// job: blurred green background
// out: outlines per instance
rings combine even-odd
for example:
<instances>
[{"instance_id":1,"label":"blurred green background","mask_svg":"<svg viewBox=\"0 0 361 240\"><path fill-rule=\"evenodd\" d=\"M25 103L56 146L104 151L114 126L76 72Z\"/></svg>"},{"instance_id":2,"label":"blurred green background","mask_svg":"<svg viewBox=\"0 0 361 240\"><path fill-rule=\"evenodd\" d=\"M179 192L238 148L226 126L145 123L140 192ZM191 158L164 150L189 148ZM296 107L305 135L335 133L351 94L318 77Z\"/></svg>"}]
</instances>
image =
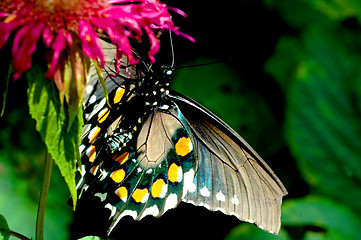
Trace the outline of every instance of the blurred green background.
<instances>
[{"instance_id":1,"label":"blurred green background","mask_svg":"<svg viewBox=\"0 0 361 240\"><path fill-rule=\"evenodd\" d=\"M276 236L267 233L248 223L241 223L233 217L225 217L231 221L224 223L225 218L218 213L211 213L218 229L209 227L210 236L222 232L216 237L228 239L360 239L361 233L361 57L361 2L357 0L243 0L222 2L216 1L197 2L189 0L169 0L164 2L185 11L189 16L186 20L174 15L174 22L182 27L182 31L196 38L197 42L193 44L181 37L175 37L175 58L178 67L222 60L223 63L178 69L173 88L198 101L222 118L247 140L266 161L284 183L289 193L286 197L282 209L282 229L280 235ZM35 130L35 122L29 117L26 99L25 80L11 83L5 116L0 119L0 213L6 217L11 228L30 237L34 235L37 204L41 185L44 156L44 146ZM70 225L72 221L72 210L67 204L69 193L56 168L54 168L45 224L46 239L67 239L71 237ZM161 61L169 64L171 57L169 51L163 51ZM208 224L206 219L198 218L201 222ZM188 218L197 218L195 213ZM179 214L176 210L168 214Z\"/></svg>"}]
</instances>

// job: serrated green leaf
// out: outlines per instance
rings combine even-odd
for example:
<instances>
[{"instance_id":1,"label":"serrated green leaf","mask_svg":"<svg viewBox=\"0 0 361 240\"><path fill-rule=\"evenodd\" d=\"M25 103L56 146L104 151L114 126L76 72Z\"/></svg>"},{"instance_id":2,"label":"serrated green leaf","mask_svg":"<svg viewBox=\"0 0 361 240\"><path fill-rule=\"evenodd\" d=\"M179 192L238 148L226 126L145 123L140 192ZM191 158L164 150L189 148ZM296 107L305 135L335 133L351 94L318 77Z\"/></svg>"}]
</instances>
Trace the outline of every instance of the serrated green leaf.
<instances>
[{"instance_id":1,"label":"serrated green leaf","mask_svg":"<svg viewBox=\"0 0 361 240\"><path fill-rule=\"evenodd\" d=\"M335 240L337 239L344 240L342 239L357 240L361 234L361 222L357 215L349 208L333 201L322 197L311 196L301 199L288 200L284 202L282 209L282 222L283 226L313 226L320 227L326 231L317 232L307 231L304 239L331 239Z\"/></svg>"},{"instance_id":2,"label":"serrated green leaf","mask_svg":"<svg viewBox=\"0 0 361 240\"><path fill-rule=\"evenodd\" d=\"M77 196L75 186L76 159L79 159L79 153L78 149L80 138L82 122L81 113L76 117L71 126L69 126L69 114L66 106L61 107L58 91L54 82L44 77L45 70L40 67L35 65L31 70L27 72L28 84L29 84L28 93L28 102L31 116L36 120L36 127L47 147L49 152L57 165L69 188L75 206Z\"/></svg>"},{"instance_id":3,"label":"serrated green leaf","mask_svg":"<svg viewBox=\"0 0 361 240\"><path fill-rule=\"evenodd\" d=\"M310 28L304 35L299 50L304 52L304 59L299 61L288 89L287 96L288 105L286 109L286 133L289 146L299 165L301 173L310 184L319 191L349 204L361 211L361 202L354 199L361 199L361 190L359 186L361 179L361 158L360 151L361 147L360 122L361 91L360 87L361 77L361 60L359 56L355 55L344 46L342 42L330 37L330 33L321 27ZM339 194L343 192L348 194Z\"/></svg>"},{"instance_id":4,"label":"serrated green leaf","mask_svg":"<svg viewBox=\"0 0 361 240\"><path fill-rule=\"evenodd\" d=\"M7 222L5 217L4 216L0 214L0 240L8 240L10 236L10 232L9 234L10 229Z\"/></svg>"}]
</instances>

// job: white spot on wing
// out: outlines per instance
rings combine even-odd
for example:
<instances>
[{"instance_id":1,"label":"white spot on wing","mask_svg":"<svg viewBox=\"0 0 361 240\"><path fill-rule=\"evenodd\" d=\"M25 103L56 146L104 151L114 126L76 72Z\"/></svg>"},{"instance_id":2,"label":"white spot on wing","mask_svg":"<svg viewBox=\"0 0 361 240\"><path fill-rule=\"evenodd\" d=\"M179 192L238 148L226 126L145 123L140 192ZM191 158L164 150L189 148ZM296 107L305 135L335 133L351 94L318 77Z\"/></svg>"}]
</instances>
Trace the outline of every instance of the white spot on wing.
<instances>
[{"instance_id":1,"label":"white spot on wing","mask_svg":"<svg viewBox=\"0 0 361 240\"><path fill-rule=\"evenodd\" d=\"M82 156L82 154L86 146L83 144L82 143L79 147L79 151Z\"/></svg>"},{"instance_id":2,"label":"white spot on wing","mask_svg":"<svg viewBox=\"0 0 361 240\"><path fill-rule=\"evenodd\" d=\"M116 207L112 205L109 203L108 202L105 206L105 208L106 208L110 209L111 213L109 219L115 215L116 211Z\"/></svg>"},{"instance_id":3,"label":"white spot on wing","mask_svg":"<svg viewBox=\"0 0 361 240\"><path fill-rule=\"evenodd\" d=\"M174 192L173 194L169 194L169 195L166 200L165 203L164 207L164 211L168 211L166 210L174 208L177 206L178 202L178 198L176 194Z\"/></svg>"},{"instance_id":4,"label":"white spot on wing","mask_svg":"<svg viewBox=\"0 0 361 240\"><path fill-rule=\"evenodd\" d=\"M138 215L136 211L134 210L126 210L124 211L123 211L121 215L120 215L118 219L120 219L125 216L130 216L134 218L132 219L136 219L137 215Z\"/></svg>"},{"instance_id":5,"label":"white spot on wing","mask_svg":"<svg viewBox=\"0 0 361 240\"><path fill-rule=\"evenodd\" d=\"M93 195L96 196L100 198L101 202L102 202L106 199L107 193L101 193L99 192Z\"/></svg>"},{"instance_id":6,"label":"white spot on wing","mask_svg":"<svg viewBox=\"0 0 361 240\"><path fill-rule=\"evenodd\" d=\"M97 97L94 95L92 95L89 99L89 103L92 104L97 100Z\"/></svg>"},{"instance_id":7,"label":"white spot on wing","mask_svg":"<svg viewBox=\"0 0 361 240\"><path fill-rule=\"evenodd\" d=\"M90 85L86 86L85 92L88 94L92 94L91 93L93 89L93 85Z\"/></svg>"},{"instance_id":8,"label":"white spot on wing","mask_svg":"<svg viewBox=\"0 0 361 240\"><path fill-rule=\"evenodd\" d=\"M140 219L148 215L150 215L155 216L155 217L159 215L159 210L157 206L155 205L152 206L147 208L146 208L143 213Z\"/></svg>"},{"instance_id":9,"label":"white spot on wing","mask_svg":"<svg viewBox=\"0 0 361 240\"><path fill-rule=\"evenodd\" d=\"M91 118L102 109L103 109L103 108L106 103L106 98L103 98L96 106L93 110L88 118L89 119Z\"/></svg>"},{"instance_id":10,"label":"white spot on wing","mask_svg":"<svg viewBox=\"0 0 361 240\"><path fill-rule=\"evenodd\" d=\"M183 178L183 171L181 167L179 167L177 173L177 182L181 182Z\"/></svg>"},{"instance_id":11,"label":"white spot on wing","mask_svg":"<svg viewBox=\"0 0 361 240\"><path fill-rule=\"evenodd\" d=\"M232 204L236 205L236 207L239 203L239 201L237 197L235 196L234 195L231 199Z\"/></svg>"},{"instance_id":12,"label":"white spot on wing","mask_svg":"<svg viewBox=\"0 0 361 240\"><path fill-rule=\"evenodd\" d=\"M194 183L193 182L195 173L193 169L192 169L185 173L184 174L184 181L183 194L182 198L184 198L187 193L190 192L194 192L196 189L196 187Z\"/></svg>"},{"instance_id":13,"label":"white spot on wing","mask_svg":"<svg viewBox=\"0 0 361 240\"><path fill-rule=\"evenodd\" d=\"M200 194L205 197L209 197L210 195L210 193L206 186L205 186L201 189L200 190Z\"/></svg>"},{"instance_id":14,"label":"white spot on wing","mask_svg":"<svg viewBox=\"0 0 361 240\"><path fill-rule=\"evenodd\" d=\"M220 190L216 195L216 199L222 202L226 201L225 200L225 196Z\"/></svg>"}]
</instances>

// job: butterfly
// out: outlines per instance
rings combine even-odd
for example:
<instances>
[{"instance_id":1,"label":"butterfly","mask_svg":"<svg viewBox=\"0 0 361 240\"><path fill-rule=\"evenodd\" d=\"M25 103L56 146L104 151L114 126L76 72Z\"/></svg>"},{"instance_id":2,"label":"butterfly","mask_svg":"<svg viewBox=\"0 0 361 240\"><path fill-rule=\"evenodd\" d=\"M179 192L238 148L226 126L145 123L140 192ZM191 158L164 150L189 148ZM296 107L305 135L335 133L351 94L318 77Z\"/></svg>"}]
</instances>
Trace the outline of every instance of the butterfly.
<instances>
[{"instance_id":1,"label":"butterfly","mask_svg":"<svg viewBox=\"0 0 361 240\"><path fill-rule=\"evenodd\" d=\"M278 233L280 229L280 222L282 197L287 194L285 187L271 169L243 138L217 116L195 101L177 92L170 89L170 82L174 74L174 68L163 66L158 68L149 64L134 50L134 53L140 61L135 65L127 65L127 59L123 58L120 71L115 71L114 64L116 52L113 45L103 41L102 43L107 61L106 67L102 70L105 80L106 94L100 82L94 66L90 70L83 103L84 111L84 126L80 149L82 165L81 170L82 176L77 187L80 200L85 193L99 197L103 207L110 212L107 224L109 235L123 216L131 216L137 221L148 215L159 217L168 210L176 207L182 201L205 207L210 210L232 215L244 221L250 222L271 233Z\"/></svg>"}]
</instances>

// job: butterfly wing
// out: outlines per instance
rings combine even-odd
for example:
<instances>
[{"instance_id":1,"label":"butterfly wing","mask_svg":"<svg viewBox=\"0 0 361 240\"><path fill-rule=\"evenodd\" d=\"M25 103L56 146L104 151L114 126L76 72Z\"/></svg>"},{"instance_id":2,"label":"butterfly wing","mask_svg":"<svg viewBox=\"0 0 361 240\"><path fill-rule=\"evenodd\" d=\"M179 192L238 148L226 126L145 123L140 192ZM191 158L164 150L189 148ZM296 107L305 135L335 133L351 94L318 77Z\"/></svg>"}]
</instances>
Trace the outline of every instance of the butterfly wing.
<instances>
[{"instance_id":1,"label":"butterfly wing","mask_svg":"<svg viewBox=\"0 0 361 240\"><path fill-rule=\"evenodd\" d=\"M227 214L235 215L240 219L249 222L254 223L261 228L273 233L278 233L280 228L281 205L282 197L288 193L282 183L268 166L262 159L239 135L220 119L208 110L196 102L172 90L169 96L177 105L184 116L194 136L195 145L198 164L198 170L195 177L193 191L191 191L185 196L184 201L203 206L211 210L219 210Z\"/></svg>"},{"instance_id":2,"label":"butterfly wing","mask_svg":"<svg viewBox=\"0 0 361 240\"><path fill-rule=\"evenodd\" d=\"M124 124L138 122L132 137L127 146L122 148L120 152L111 153L105 146L105 139L114 134L113 130L109 131L109 125L102 126L95 120L97 126L91 128L108 129L107 137L103 133L98 134L94 142L86 139L92 139L93 130L84 133L83 144L90 141L90 146L84 150L82 160L84 168L84 175L78 187L80 199L85 192L99 197L104 207L110 210L108 235L123 216L132 216L136 221L148 215L160 216L166 211L177 206L193 181L195 172L196 159L192 141L193 137L187 125L183 120L184 118L174 105L165 110L160 108L155 108L148 114L144 116L144 101L138 96L121 103L122 108L110 110L113 118L117 119L126 111L126 118L116 124L117 128L123 128Z\"/></svg>"}]
</instances>

